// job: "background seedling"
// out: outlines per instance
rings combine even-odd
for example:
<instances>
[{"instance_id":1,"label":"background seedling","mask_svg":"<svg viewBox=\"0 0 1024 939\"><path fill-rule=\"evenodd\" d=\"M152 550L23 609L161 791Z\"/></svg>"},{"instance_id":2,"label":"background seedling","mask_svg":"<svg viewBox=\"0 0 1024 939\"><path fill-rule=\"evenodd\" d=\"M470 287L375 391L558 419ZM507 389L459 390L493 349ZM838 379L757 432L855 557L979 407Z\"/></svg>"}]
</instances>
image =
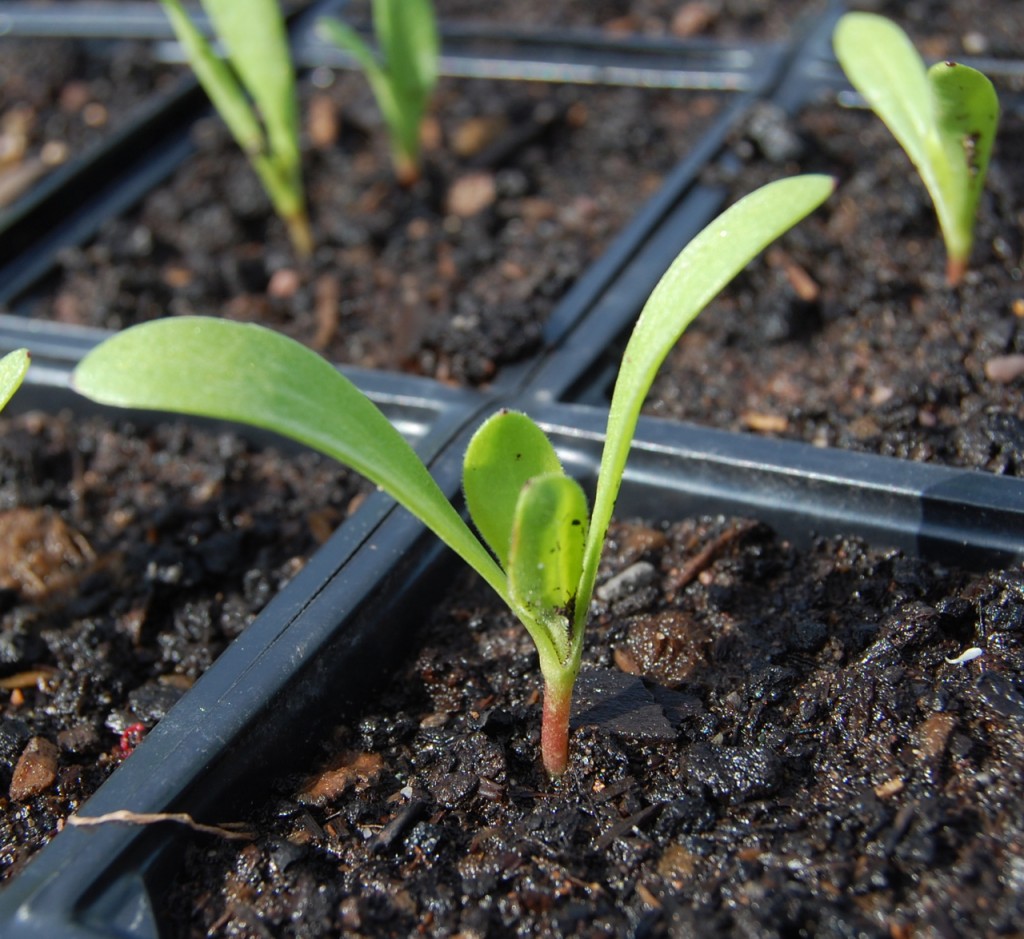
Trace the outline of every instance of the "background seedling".
<instances>
[{"instance_id":1,"label":"background seedling","mask_svg":"<svg viewBox=\"0 0 1024 939\"><path fill-rule=\"evenodd\" d=\"M826 199L834 184L828 176L800 176L772 183L741 200L708 226L678 256L646 302L627 345L613 395L592 514L580 485L564 473L553 447L541 429L526 415L507 411L494 415L473 435L464 460L464 489L470 513L490 552L451 505L416 454L370 400L320 356L292 340L261 327L207 318L178 318L152 321L126 330L92 351L77 367L72 382L78 391L102 403L215 417L269 429L324 452L362 473L411 511L482 576L523 622L537 647L545 687L541 748L546 771L557 777L567 769L570 698L581 660L584 632L604 537L610 522L640 410L658 368L689 323L756 254Z\"/></svg>"},{"instance_id":2,"label":"background seedling","mask_svg":"<svg viewBox=\"0 0 1024 939\"><path fill-rule=\"evenodd\" d=\"M324 18L318 24L325 36L353 56L366 75L391 137L392 158L397 177L402 185L411 185L419 178L421 125L438 79L439 40L435 12L431 0L373 0L373 27L380 58L351 27L337 19Z\"/></svg>"},{"instance_id":3,"label":"background seedling","mask_svg":"<svg viewBox=\"0 0 1024 939\"><path fill-rule=\"evenodd\" d=\"M990 79L971 67L952 62L940 62L928 69L903 30L885 17L867 13L849 13L839 19L833 38L835 53L849 80L891 132L916 167L934 203L947 251L947 280L952 286L960 282L969 263L977 207L984 184L999 117L998 100Z\"/></svg>"},{"instance_id":4,"label":"background seedling","mask_svg":"<svg viewBox=\"0 0 1024 939\"><path fill-rule=\"evenodd\" d=\"M23 381L30 363L30 355L26 349L18 349L7 354L0 361L0 411L4 408Z\"/></svg>"},{"instance_id":5,"label":"background seedling","mask_svg":"<svg viewBox=\"0 0 1024 939\"><path fill-rule=\"evenodd\" d=\"M276 212L285 223L296 253L303 258L311 256L313 244L302 185L298 111L294 72L284 20L276 0L201 0L227 55L226 63L191 21L178 0L160 0L201 85L258 174Z\"/></svg>"}]
</instances>

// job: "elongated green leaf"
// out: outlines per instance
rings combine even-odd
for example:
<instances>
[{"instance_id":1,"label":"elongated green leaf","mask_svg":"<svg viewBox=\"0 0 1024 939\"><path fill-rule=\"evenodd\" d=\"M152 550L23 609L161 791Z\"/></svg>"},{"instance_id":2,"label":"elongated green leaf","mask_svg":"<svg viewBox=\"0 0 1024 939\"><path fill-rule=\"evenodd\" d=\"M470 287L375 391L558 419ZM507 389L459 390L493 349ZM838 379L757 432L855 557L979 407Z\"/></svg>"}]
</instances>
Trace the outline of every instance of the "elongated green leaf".
<instances>
[{"instance_id":1,"label":"elongated green leaf","mask_svg":"<svg viewBox=\"0 0 1024 939\"><path fill-rule=\"evenodd\" d=\"M475 433L465 453L463 472L463 486L467 504L474 523L506 571L517 504L523 487L534 477L561 472L561 464L549 440L540 428L526 414L504 411L490 417Z\"/></svg>"},{"instance_id":2,"label":"elongated green leaf","mask_svg":"<svg viewBox=\"0 0 1024 939\"><path fill-rule=\"evenodd\" d=\"M299 127L295 77L284 20L277 0L203 0L203 4L235 70L257 106L267 130L271 153L285 176L294 177L299 171Z\"/></svg>"},{"instance_id":3,"label":"elongated green leaf","mask_svg":"<svg viewBox=\"0 0 1024 939\"><path fill-rule=\"evenodd\" d=\"M226 63L216 54L211 45L193 24L179 0L161 0L164 10L198 80L231 132L241 149L252 157L266 152L266 143L261 125L253 110L241 85Z\"/></svg>"},{"instance_id":4,"label":"elongated green leaf","mask_svg":"<svg viewBox=\"0 0 1024 939\"><path fill-rule=\"evenodd\" d=\"M438 30L432 0L374 0L374 17L375 31L380 38L387 68L392 75L401 95L417 103L417 110L422 111L423 105L437 81L440 46Z\"/></svg>"},{"instance_id":5,"label":"elongated green leaf","mask_svg":"<svg viewBox=\"0 0 1024 939\"><path fill-rule=\"evenodd\" d=\"M530 621L540 626L555 651L561 664L566 665L571 659L571 630L575 617L576 591L580 578L587 527L587 501L582 489L576 481L559 472L534 477L522 489L517 503L508 566L508 583L513 609L526 612L521 617L541 649L541 644Z\"/></svg>"},{"instance_id":6,"label":"elongated green leaf","mask_svg":"<svg viewBox=\"0 0 1024 939\"><path fill-rule=\"evenodd\" d=\"M4 408L21 384L27 372L30 362L30 356L27 349L19 349L6 354L0 361L0 411Z\"/></svg>"},{"instance_id":7,"label":"elongated green leaf","mask_svg":"<svg viewBox=\"0 0 1024 939\"><path fill-rule=\"evenodd\" d=\"M399 158L413 164L418 162L421 124L438 75L439 41L432 0L374 0L375 29L386 58L386 68L395 104L393 115L389 120Z\"/></svg>"},{"instance_id":8,"label":"elongated green leaf","mask_svg":"<svg viewBox=\"0 0 1024 939\"><path fill-rule=\"evenodd\" d=\"M840 18L833 35L833 45L836 56L850 82L888 127L916 166L928 160L928 141L933 132L931 93L923 61L904 31L885 17L867 13L849 13Z\"/></svg>"},{"instance_id":9,"label":"elongated green leaf","mask_svg":"<svg viewBox=\"0 0 1024 939\"><path fill-rule=\"evenodd\" d=\"M410 183L418 176L421 124L438 75L439 40L432 0L373 0L374 33L379 49L379 58L352 28L338 20L322 19L319 27L327 37L354 56L367 77L389 130L396 172L403 183Z\"/></svg>"},{"instance_id":10,"label":"elongated green leaf","mask_svg":"<svg viewBox=\"0 0 1024 939\"><path fill-rule=\"evenodd\" d=\"M421 460L371 401L323 358L293 340L262 327L203 317L183 317L149 322L123 331L89 353L74 371L72 383L76 391L105 404L212 417L269 429L327 454L363 474L411 511L483 576L507 603L505 576L438 487Z\"/></svg>"},{"instance_id":11,"label":"elongated green leaf","mask_svg":"<svg viewBox=\"0 0 1024 939\"><path fill-rule=\"evenodd\" d=\"M373 51L358 33L347 24L335 18L325 17L317 21L317 29L323 36L354 57L360 68L367 74L372 71L381 72L382 68Z\"/></svg>"},{"instance_id":12,"label":"elongated green leaf","mask_svg":"<svg viewBox=\"0 0 1024 939\"><path fill-rule=\"evenodd\" d=\"M580 586L577 595L577 633L581 632L593 588L603 540L612 514L641 407L662 362L685 329L705 306L766 246L821 204L833 190L834 180L826 175L806 175L775 181L746 196L713 221L687 245L665 273L646 302L627 345L613 393Z\"/></svg>"},{"instance_id":13,"label":"elongated green leaf","mask_svg":"<svg viewBox=\"0 0 1024 939\"><path fill-rule=\"evenodd\" d=\"M944 187L948 208L936 204L943 233L950 254L966 260L970 253L974 223L987 172L999 119L999 102L992 82L977 70L957 63L943 62L934 65L927 73L934 98L935 116L940 140L945 151L945 163L949 168L950 178Z\"/></svg>"},{"instance_id":14,"label":"elongated green leaf","mask_svg":"<svg viewBox=\"0 0 1024 939\"><path fill-rule=\"evenodd\" d=\"M400 132L403 119L401 104L396 96L390 75L371 49L359 34L347 24L333 18L324 18L318 21L318 28L325 37L353 56L369 82L375 98L391 134L397 136Z\"/></svg>"}]
</instances>

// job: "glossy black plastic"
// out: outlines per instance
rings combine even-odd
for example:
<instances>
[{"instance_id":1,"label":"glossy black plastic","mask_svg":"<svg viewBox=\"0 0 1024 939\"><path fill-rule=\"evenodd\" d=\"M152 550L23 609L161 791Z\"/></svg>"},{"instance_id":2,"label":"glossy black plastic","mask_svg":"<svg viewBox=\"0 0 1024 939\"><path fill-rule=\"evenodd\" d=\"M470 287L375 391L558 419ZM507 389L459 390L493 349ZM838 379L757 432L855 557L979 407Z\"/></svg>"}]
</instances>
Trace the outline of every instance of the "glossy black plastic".
<instances>
[{"instance_id":1,"label":"glossy black plastic","mask_svg":"<svg viewBox=\"0 0 1024 939\"><path fill-rule=\"evenodd\" d=\"M436 599L455 561L412 517L379 494L371 497L239 639L225 652L83 808L85 816L125 809L140 813L180 811L208 821L237 817L267 790L266 766L283 768L311 752L319 732L371 683L387 676L380 647L414 646L417 610ZM618 505L621 514L653 517L718 512L761 518L789 538L806 542L818 534L849 533L936 562L974 568L1024 562L1024 481L723 432L647 418L641 420ZM757 96L806 94L809 70L823 67L822 39L832 28L827 18L783 53L770 52L770 65L735 105L605 256L604 265L585 275L559 306L546 327L547 351L488 392L455 391L425 380L346 369L414 441L444 491L458 504L461 458L469 435L482 417L503 406L525 409L546 427L568 470L592 490L599 464L606 413L605 392L616 360L610 352L679 248L722 208L723 190L700 183L700 173L709 161L730 159L725 147L730 127ZM6 937L160 937L160 902L183 845L196 835L177 825L67 827L0 894L0 933ZM0 351L27 343L35 353L30 382L15 399L18 406L85 406L66 389L69 369L104 334L0 317Z\"/></svg>"}]
</instances>

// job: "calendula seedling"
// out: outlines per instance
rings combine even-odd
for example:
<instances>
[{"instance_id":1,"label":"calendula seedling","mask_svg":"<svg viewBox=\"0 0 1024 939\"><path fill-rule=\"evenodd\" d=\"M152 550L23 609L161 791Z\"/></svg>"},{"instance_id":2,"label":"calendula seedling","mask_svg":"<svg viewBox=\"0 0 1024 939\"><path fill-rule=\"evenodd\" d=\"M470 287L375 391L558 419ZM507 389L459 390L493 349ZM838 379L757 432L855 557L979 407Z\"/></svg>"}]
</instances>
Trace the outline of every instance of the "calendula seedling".
<instances>
[{"instance_id":1,"label":"calendula seedling","mask_svg":"<svg viewBox=\"0 0 1024 939\"><path fill-rule=\"evenodd\" d=\"M580 485L564 473L556 453L542 430L525 414L505 411L492 416L473 436L464 459L464 490L472 519L490 550L469 528L412 449L370 400L319 355L290 339L258 326L207 318L176 318L149 322L124 331L90 352L74 372L73 386L88 397L107 404L215 417L269 429L326 453L369 478L419 518L485 579L524 624L536 644L544 683L541 756L548 773L559 777L567 767L570 702L583 651L583 637L601 552L642 405L659 366L690 322L758 252L825 200L834 186L829 176L801 176L775 182L747 196L716 219L682 251L650 295L630 336L613 394L592 514Z\"/></svg>"},{"instance_id":2,"label":"calendula seedling","mask_svg":"<svg viewBox=\"0 0 1024 939\"><path fill-rule=\"evenodd\" d=\"M18 349L7 354L0 361L0 410L3 409L20 386L27 372L30 362L30 356L27 349Z\"/></svg>"},{"instance_id":3,"label":"calendula seedling","mask_svg":"<svg viewBox=\"0 0 1024 939\"><path fill-rule=\"evenodd\" d=\"M274 208L284 222L297 255L306 259L312 254L313 243L302 184L298 110L294 72L284 20L276 0L201 0L227 56L227 62L219 56L184 11L180 0L160 0L198 80L254 168Z\"/></svg>"},{"instance_id":4,"label":"calendula seedling","mask_svg":"<svg viewBox=\"0 0 1024 939\"><path fill-rule=\"evenodd\" d=\"M391 137L392 160L400 183L409 186L419 178L421 125L438 78L439 40L435 12L431 0L373 0L373 27L379 58L356 31L336 18L321 19L318 26L324 35L352 56L366 75Z\"/></svg>"},{"instance_id":5,"label":"calendula seedling","mask_svg":"<svg viewBox=\"0 0 1024 939\"><path fill-rule=\"evenodd\" d=\"M947 251L947 281L951 285L959 284L969 263L977 205L983 188L999 118L998 98L991 81L979 71L955 62L940 62L927 69L905 32L885 17L867 13L849 13L839 19L833 38L835 53L850 82L893 134L919 172L935 206Z\"/></svg>"}]
</instances>

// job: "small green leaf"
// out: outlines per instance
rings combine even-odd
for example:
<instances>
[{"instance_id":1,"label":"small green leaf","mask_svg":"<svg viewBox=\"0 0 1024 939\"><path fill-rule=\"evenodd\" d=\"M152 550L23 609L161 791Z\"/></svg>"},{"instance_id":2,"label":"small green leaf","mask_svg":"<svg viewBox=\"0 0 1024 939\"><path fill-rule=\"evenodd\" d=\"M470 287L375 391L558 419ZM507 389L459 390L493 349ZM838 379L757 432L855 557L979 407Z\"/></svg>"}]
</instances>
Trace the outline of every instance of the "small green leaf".
<instances>
[{"instance_id":1,"label":"small green leaf","mask_svg":"<svg viewBox=\"0 0 1024 939\"><path fill-rule=\"evenodd\" d=\"M4 408L21 384L27 372L30 362L30 356L27 349L19 349L6 354L0 361L0 411Z\"/></svg>"},{"instance_id":2,"label":"small green leaf","mask_svg":"<svg viewBox=\"0 0 1024 939\"><path fill-rule=\"evenodd\" d=\"M356 31L346 23L333 18L323 18L318 23L318 28L324 36L353 57L367 78L378 106L392 136L397 137L401 136L404 119L402 104L396 93L396 89L386 66L379 61L373 51Z\"/></svg>"},{"instance_id":3,"label":"small green leaf","mask_svg":"<svg viewBox=\"0 0 1024 939\"><path fill-rule=\"evenodd\" d=\"M283 219L297 254L302 257L311 256L314 246L305 205L299 145L299 124L294 72L284 21L276 0L204 0L204 6L233 67L229 67L191 21L179 0L161 0L170 22L201 85L257 173L276 213Z\"/></svg>"},{"instance_id":4,"label":"small green leaf","mask_svg":"<svg viewBox=\"0 0 1024 939\"><path fill-rule=\"evenodd\" d=\"M322 32L354 57L366 75L389 131L395 168L402 183L411 183L418 175L421 124L438 77L440 45L434 9L431 0L373 0L373 24L379 55L375 55L353 28L332 18L319 21Z\"/></svg>"},{"instance_id":5,"label":"small green leaf","mask_svg":"<svg viewBox=\"0 0 1024 939\"><path fill-rule=\"evenodd\" d=\"M349 25L335 18L324 17L318 21L317 28L320 33L344 51L353 56L361 69L366 73L383 73L383 69L372 50L359 34Z\"/></svg>"},{"instance_id":6,"label":"small green leaf","mask_svg":"<svg viewBox=\"0 0 1024 939\"><path fill-rule=\"evenodd\" d=\"M490 417L474 434L465 454L463 470L463 484L466 500L473 522L504 568L508 569L508 560L517 503L524 487L533 477L561 472L561 464L549 440L540 428L527 416L518 412L504 411Z\"/></svg>"},{"instance_id":7,"label":"small green leaf","mask_svg":"<svg viewBox=\"0 0 1024 939\"><path fill-rule=\"evenodd\" d=\"M951 177L948 185L950 202L948 222L940 217L944 233L949 228L954 246L950 253L967 259L971 249L971 238L978 205L984 186L999 119L999 102L991 81L979 71L959 63L941 62L934 64L927 74L934 97L936 122ZM963 244L964 232L968 239Z\"/></svg>"},{"instance_id":8,"label":"small green leaf","mask_svg":"<svg viewBox=\"0 0 1024 939\"><path fill-rule=\"evenodd\" d=\"M440 45L436 19L431 0L376 0L374 8L375 30L380 37L386 63L401 96L409 101L417 111L422 112L426 99L437 82Z\"/></svg>"},{"instance_id":9,"label":"small green leaf","mask_svg":"<svg viewBox=\"0 0 1024 939\"><path fill-rule=\"evenodd\" d=\"M505 576L443 494L420 459L380 411L360 390L318 354L285 336L259 326L203 317L181 317L148 322L125 330L90 352L73 372L72 385L79 393L105 404L211 417L268 429L327 454L366 476L417 516L468 563L508 602Z\"/></svg>"},{"instance_id":10,"label":"small green leaf","mask_svg":"<svg viewBox=\"0 0 1024 939\"><path fill-rule=\"evenodd\" d=\"M531 620L542 628L562 665L568 664L571 657L571 631L575 616L576 591L580 576L587 529L587 500L579 483L559 471L533 478L524 486L517 502L508 565L508 585L513 606L529 629Z\"/></svg>"},{"instance_id":11,"label":"small green leaf","mask_svg":"<svg viewBox=\"0 0 1024 939\"><path fill-rule=\"evenodd\" d=\"M931 93L923 61L904 31L885 17L867 13L849 13L840 18L833 34L833 46L837 58L851 84L885 123L915 164L925 157L925 143L932 130Z\"/></svg>"},{"instance_id":12,"label":"small green leaf","mask_svg":"<svg viewBox=\"0 0 1024 939\"><path fill-rule=\"evenodd\" d=\"M831 176L805 175L775 181L746 196L717 217L687 245L665 273L646 302L628 342L612 396L577 604L577 625L581 630L597 572L603 540L609 524L641 408L659 367L685 329L706 306L761 250L821 204L835 188Z\"/></svg>"},{"instance_id":13,"label":"small green leaf","mask_svg":"<svg viewBox=\"0 0 1024 939\"><path fill-rule=\"evenodd\" d=\"M266 152L266 143L262 128L241 85L225 61L218 56L211 45L193 23L178 0L160 0L168 18L197 78L242 150L251 156Z\"/></svg>"},{"instance_id":14,"label":"small green leaf","mask_svg":"<svg viewBox=\"0 0 1024 939\"><path fill-rule=\"evenodd\" d=\"M277 0L202 0L217 34L225 44L229 60L255 102L267 129L271 152L285 174L289 176L298 172L300 158L298 142L299 124L295 77L284 19Z\"/></svg>"}]
</instances>

